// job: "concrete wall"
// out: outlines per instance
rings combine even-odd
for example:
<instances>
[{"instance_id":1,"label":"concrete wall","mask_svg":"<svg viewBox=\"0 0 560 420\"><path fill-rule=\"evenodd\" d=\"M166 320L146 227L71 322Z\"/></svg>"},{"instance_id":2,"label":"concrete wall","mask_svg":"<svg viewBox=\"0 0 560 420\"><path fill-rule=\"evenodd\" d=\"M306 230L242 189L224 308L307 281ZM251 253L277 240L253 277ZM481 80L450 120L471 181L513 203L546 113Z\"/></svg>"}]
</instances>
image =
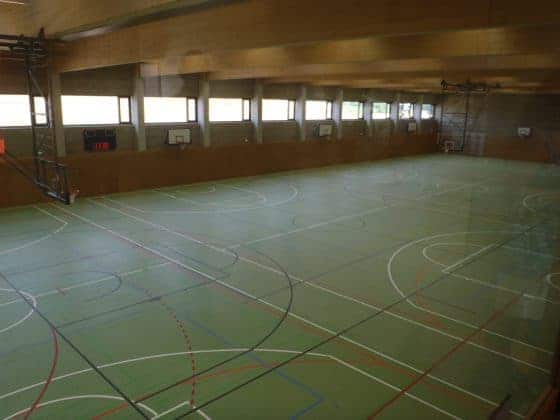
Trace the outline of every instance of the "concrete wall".
<instances>
[{"instance_id":1,"label":"concrete wall","mask_svg":"<svg viewBox=\"0 0 560 420\"><path fill-rule=\"evenodd\" d=\"M468 140L466 152L477 155L507 156L507 150L523 150L519 158L528 151L534 154L526 158L533 160L549 158L551 149L557 148L560 157L560 148L557 144L560 131L560 95L508 95L492 94L488 96L474 96L471 105L471 117L468 123ZM398 121L396 101L405 102L439 104L438 111L445 110L443 135L456 138L462 134L462 118L456 115L464 110L464 102L461 97L452 94L446 96L382 90L344 89L344 101L362 101L370 97L377 101L394 103L390 121L373 121L372 141L385 143L395 134L408 136L408 121ZM118 66L110 68L63 74L61 80L62 95L111 95L132 96L134 87L133 82L134 66ZM199 77L195 75L144 79L145 96L199 97ZM253 122L235 123L210 123L211 145L215 147L250 144L256 142ZM191 128L193 146L200 146L202 142L199 123L148 125L146 129L147 148L151 150L166 148L165 142L169 128ZM249 98L253 96L256 83L252 80L210 81L210 97L236 97ZM298 127L296 122L263 122L263 143L293 142L298 140ZM29 129L2 129L2 134L6 137L9 149L16 155L25 156L31 154L31 138ZM7 64L0 80L0 93L17 94L25 93L25 79L16 64ZM263 90L263 98L296 99L301 91L301 84L266 84ZM74 154L83 152L82 132L85 127L65 127L67 153ZM124 151L136 149L135 131L131 125L117 126L118 150ZM368 130L366 121L344 121L342 125L343 139L367 137ZM307 100L334 100L336 96L336 87L307 86ZM438 131L439 116L433 121L418 121L418 134L433 134ZM317 140L315 133L319 121L306 121L305 129L309 141ZM522 140L517 137L517 129L520 125L533 128L533 137ZM336 129L332 139L336 138Z\"/></svg>"},{"instance_id":2,"label":"concrete wall","mask_svg":"<svg viewBox=\"0 0 560 420\"><path fill-rule=\"evenodd\" d=\"M359 120L355 121L342 121L343 131L343 138L356 138L360 137L367 136L367 126L365 120Z\"/></svg>"},{"instance_id":3,"label":"concrete wall","mask_svg":"<svg viewBox=\"0 0 560 420\"><path fill-rule=\"evenodd\" d=\"M198 76L186 75L184 76L178 75L176 76L171 76L147 78L144 81L145 97L151 97L199 97L199 80Z\"/></svg>"},{"instance_id":4,"label":"concrete wall","mask_svg":"<svg viewBox=\"0 0 560 420\"><path fill-rule=\"evenodd\" d=\"M106 68L61 74L61 91L62 95L95 95L118 96L131 96L133 93L133 66L119 66L115 67Z\"/></svg>"},{"instance_id":5,"label":"concrete wall","mask_svg":"<svg viewBox=\"0 0 560 420\"><path fill-rule=\"evenodd\" d=\"M61 90L63 95L103 95L132 96L134 91L134 66L118 66L109 68L69 73L64 73L61 78ZM144 78L144 96L179 97L199 97L199 76L194 75ZM210 123L211 147L249 144L256 142L253 122L239 123ZM191 128L192 146L199 146L203 143L199 123L180 123L178 124L146 124L146 141L148 149L166 148L167 130L175 128ZM210 97L241 98L250 98L254 95L255 80L210 81ZM293 142L298 140L298 124L294 121L286 122L263 122L263 143ZM29 129L10 129L4 131L10 150L16 154L22 156L31 155L31 138ZM297 99L301 90L301 84L265 84L263 90L263 98L280 99ZM392 102L398 97L396 92L382 90L371 92L366 89L344 89L344 101L365 101L371 93L376 100ZM15 64L11 70L0 81L0 93L25 93L25 79ZM94 127L96 128L117 128L118 151L136 150L136 136L132 125ZM373 136L376 141L382 141L394 133L406 133L405 123L384 122L375 122ZM70 154L83 153L82 129L93 127L65 127L67 151ZM363 121L346 121L342 122L343 138L359 138L367 135L367 122ZM307 86L307 96L309 100L334 100L336 96L336 87ZM317 139L316 132L319 121L306 121L305 126L308 141ZM418 94L405 94L405 98L414 102L418 100ZM424 128L419 133L432 133ZM332 138L336 138L336 126Z\"/></svg>"},{"instance_id":6,"label":"concrete wall","mask_svg":"<svg viewBox=\"0 0 560 420\"><path fill-rule=\"evenodd\" d=\"M266 99L288 99L295 100L298 98L301 87L301 85L295 84L265 84L263 90L263 97Z\"/></svg>"},{"instance_id":7,"label":"concrete wall","mask_svg":"<svg viewBox=\"0 0 560 420\"><path fill-rule=\"evenodd\" d=\"M83 132L86 128L99 129L99 126L84 127L82 126L66 126L64 129L67 151L68 154L84 153ZM135 135L133 126L129 125L118 125L116 126L105 126L101 128L115 129L117 137L117 151L130 151L135 149Z\"/></svg>"},{"instance_id":8,"label":"concrete wall","mask_svg":"<svg viewBox=\"0 0 560 420\"><path fill-rule=\"evenodd\" d=\"M298 126L296 121L282 121L278 122L263 122L263 143L276 142L291 142L295 141L298 137Z\"/></svg>"},{"instance_id":9,"label":"concrete wall","mask_svg":"<svg viewBox=\"0 0 560 420\"><path fill-rule=\"evenodd\" d=\"M200 127L198 124L190 123L184 124L151 125L153 124L146 125L146 130L147 148L151 150L168 147L166 144L169 129L182 129L186 128L191 130L191 144L194 146L202 146L202 141Z\"/></svg>"},{"instance_id":10,"label":"concrete wall","mask_svg":"<svg viewBox=\"0 0 560 420\"><path fill-rule=\"evenodd\" d=\"M216 147L232 145L238 145L254 143L254 130L253 125L249 120L248 122L232 123L227 122L211 123L211 128L212 146Z\"/></svg>"}]
</instances>

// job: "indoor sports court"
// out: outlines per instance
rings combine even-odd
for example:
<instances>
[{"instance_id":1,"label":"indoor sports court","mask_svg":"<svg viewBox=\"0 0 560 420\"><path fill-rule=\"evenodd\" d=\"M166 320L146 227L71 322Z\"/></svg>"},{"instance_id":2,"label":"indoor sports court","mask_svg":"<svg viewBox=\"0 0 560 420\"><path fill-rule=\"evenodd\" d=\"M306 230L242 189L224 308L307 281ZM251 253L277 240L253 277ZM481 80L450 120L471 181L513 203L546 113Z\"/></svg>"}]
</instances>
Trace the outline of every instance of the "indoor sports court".
<instances>
[{"instance_id":1,"label":"indoor sports court","mask_svg":"<svg viewBox=\"0 0 560 420\"><path fill-rule=\"evenodd\" d=\"M0 369L0 419L436 419L558 419L560 328L560 92L556 89L560 59L550 40L560 33L560 8L554 3L457 2L452 11L436 0L431 11L412 2L356 2L343 6L329 0L320 8L314 1L142 1L93 4L85 1L0 1L0 81Z\"/></svg>"}]
</instances>

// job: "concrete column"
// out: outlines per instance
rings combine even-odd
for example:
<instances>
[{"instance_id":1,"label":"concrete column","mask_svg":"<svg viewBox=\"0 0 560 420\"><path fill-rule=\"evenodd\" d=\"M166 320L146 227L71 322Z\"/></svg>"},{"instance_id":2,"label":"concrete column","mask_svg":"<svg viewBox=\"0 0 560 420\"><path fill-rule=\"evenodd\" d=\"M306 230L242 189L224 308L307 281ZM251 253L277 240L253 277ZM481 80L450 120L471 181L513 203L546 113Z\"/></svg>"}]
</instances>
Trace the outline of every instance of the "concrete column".
<instances>
[{"instance_id":1,"label":"concrete column","mask_svg":"<svg viewBox=\"0 0 560 420\"><path fill-rule=\"evenodd\" d=\"M50 78L50 86L48 109L55 138L57 153L57 157L66 157L66 145L65 134L62 115L61 86L61 77L60 73L51 72L49 76Z\"/></svg>"},{"instance_id":2,"label":"concrete column","mask_svg":"<svg viewBox=\"0 0 560 420\"><path fill-rule=\"evenodd\" d=\"M263 89L264 85L262 80L255 80L254 92L251 103L251 118L253 123L254 129L254 137L257 144L263 144L263 135L262 112Z\"/></svg>"},{"instance_id":3,"label":"concrete column","mask_svg":"<svg viewBox=\"0 0 560 420\"><path fill-rule=\"evenodd\" d=\"M422 117L422 109L424 101L424 95L420 95L418 103L415 106L415 113L414 111L416 121L417 123L417 134L420 134L422 131L422 126L423 122Z\"/></svg>"},{"instance_id":4,"label":"concrete column","mask_svg":"<svg viewBox=\"0 0 560 420\"><path fill-rule=\"evenodd\" d=\"M343 88L336 88L336 94L335 99L333 103L333 120L335 124L336 128L336 139L340 141L343 137L343 129L342 112L344 96L344 92Z\"/></svg>"},{"instance_id":5,"label":"concrete column","mask_svg":"<svg viewBox=\"0 0 560 420\"><path fill-rule=\"evenodd\" d=\"M373 105L374 99L373 90L369 89L367 93L366 99L364 105L364 119L366 123L366 135L369 139L373 139L374 129L374 121L372 117Z\"/></svg>"},{"instance_id":6,"label":"concrete column","mask_svg":"<svg viewBox=\"0 0 560 420\"><path fill-rule=\"evenodd\" d=\"M299 95L296 101L295 119L296 119L298 125L299 137L299 141L306 141L306 107L305 109L307 98L307 90L306 86L302 85L300 89Z\"/></svg>"},{"instance_id":7,"label":"concrete column","mask_svg":"<svg viewBox=\"0 0 560 420\"><path fill-rule=\"evenodd\" d=\"M141 75L141 71L140 66L137 66L134 77L134 91L131 100L131 121L135 130L137 151L147 151L147 143L145 123L144 112L144 105L145 87L144 80Z\"/></svg>"},{"instance_id":8,"label":"concrete column","mask_svg":"<svg viewBox=\"0 0 560 420\"><path fill-rule=\"evenodd\" d=\"M210 86L210 82L202 75L199 84L198 111L198 121L200 128L202 140L204 147L211 147L211 134L209 118L209 108Z\"/></svg>"},{"instance_id":9,"label":"concrete column","mask_svg":"<svg viewBox=\"0 0 560 420\"><path fill-rule=\"evenodd\" d=\"M398 129L399 119L399 105L401 100L401 96L400 92L396 92L395 99L391 107L391 117L390 117L392 124L391 130L391 134L395 134L394 133L397 127Z\"/></svg>"}]
</instances>

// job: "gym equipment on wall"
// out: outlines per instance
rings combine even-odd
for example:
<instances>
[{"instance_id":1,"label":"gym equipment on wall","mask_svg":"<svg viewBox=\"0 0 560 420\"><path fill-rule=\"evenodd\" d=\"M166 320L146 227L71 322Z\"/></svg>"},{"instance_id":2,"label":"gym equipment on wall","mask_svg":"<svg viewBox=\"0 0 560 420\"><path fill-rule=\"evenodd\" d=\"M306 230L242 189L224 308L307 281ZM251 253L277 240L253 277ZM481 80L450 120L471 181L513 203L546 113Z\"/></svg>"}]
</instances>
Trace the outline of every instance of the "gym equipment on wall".
<instances>
[{"instance_id":1,"label":"gym equipment on wall","mask_svg":"<svg viewBox=\"0 0 560 420\"><path fill-rule=\"evenodd\" d=\"M5 35L0 35L0 60L19 63L25 76L31 119L32 152L33 150L32 168L29 168L26 162L12 154L7 146L0 158L32 183L46 195L51 198L67 204L73 203L78 191L71 188L66 165L59 162L57 153L56 134L53 121L52 96L49 68L49 43L42 29L36 37ZM44 110L37 110L37 98L43 105Z\"/></svg>"},{"instance_id":2,"label":"gym equipment on wall","mask_svg":"<svg viewBox=\"0 0 560 420\"><path fill-rule=\"evenodd\" d=\"M115 150L117 145L117 140L116 131L113 129L85 129L83 133L84 145L84 150L92 152L103 152Z\"/></svg>"}]
</instances>

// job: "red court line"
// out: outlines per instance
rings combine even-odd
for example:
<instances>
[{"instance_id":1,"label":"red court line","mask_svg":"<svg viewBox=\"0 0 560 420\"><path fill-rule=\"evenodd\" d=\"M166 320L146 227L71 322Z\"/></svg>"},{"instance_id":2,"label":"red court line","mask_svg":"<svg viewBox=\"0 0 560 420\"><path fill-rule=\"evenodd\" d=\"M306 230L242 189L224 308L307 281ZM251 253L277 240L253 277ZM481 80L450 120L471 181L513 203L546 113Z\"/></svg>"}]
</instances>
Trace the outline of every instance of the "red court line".
<instances>
[{"instance_id":1,"label":"red court line","mask_svg":"<svg viewBox=\"0 0 560 420\"><path fill-rule=\"evenodd\" d=\"M459 335L453 329L443 325L439 326L433 323L428 317L422 318L418 318L418 314L414 314L411 312L393 308L386 312L399 315L409 320L418 322L428 326L430 326L442 332L446 332L453 335ZM328 285L324 285L341 294L345 294L350 297L377 306L381 307L386 304L368 297L367 299L362 296L358 296L352 295L341 289ZM519 354L519 359L525 362L530 362L535 355L528 350L518 350ZM470 342L481 345L485 345L491 349L493 348L492 342L488 342L483 338L489 336L482 336L477 340L470 340Z\"/></svg>"},{"instance_id":2,"label":"red court line","mask_svg":"<svg viewBox=\"0 0 560 420\"><path fill-rule=\"evenodd\" d=\"M34 402L28 411L23 415L24 420L27 420L31 414L35 411L43 398L53 379L57 366L59 358L59 348L57 334L54 328L51 327L51 332L54 349L54 353L51 365L51 368L46 380L39 394Z\"/></svg>"},{"instance_id":3,"label":"red court line","mask_svg":"<svg viewBox=\"0 0 560 420\"><path fill-rule=\"evenodd\" d=\"M198 382L221 376L224 376L243 372L254 369L264 369L280 365L282 362L273 362L262 365L263 364L256 364L246 365L235 368L224 369L216 372L203 375L180 382L178 385L184 385L194 381L194 379L198 379ZM98 420L100 419L116 413L128 407L128 403L123 403L94 417L91 420ZM328 359L324 360L304 360L294 361L293 364L298 365L336 364L336 360ZM135 401L136 403L146 399L146 396L144 396Z\"/></svg>"},{"instance_id":4,"label":"red court line","mask_svg":"<svg viewBox=\"0 0 560 420\"><path fill-rule=\"evenodd\" d=\"M522 294L519 294L500 310L496 312L476 330L460 342L436 361L425 371L412 382L403 389L392 398L371 414L367 419L370 420L376 417L404 395L421 381L437 367L447 360L476 335L490 324L500 317L513 305L521 298Z\"/></svg>"},{"instance_id":5,"label":"red court line","mask_svg":"<svg viewBox=\"0 0 560 420\"><path fill-rule=\"evenodd\" d=\"M191 340L189 336L186 331L185 325L176 315L172 308L160 299L159 302L166 310L169 314L174 320L178 327L181 331L184 339L187 346L187 350L191 361L191 366L192 374L195 375L196 373L196 360L193 352L193 348ZM192 382L191 391L190 403L193 407L195 405L196 387L197 381L197 377L194 377Z\"/></svg>"},{"instance_id":6,"label":"red court line","mask_svg":"<svg viewBox=\"0 0 560 420\"><path fill-rule=\"evenodd\" d=\"M417 290L420 290L423 278L431 268L431 266L426 266L423 270L419 271L416 275L416 286ZM429 309L421 294L417 292L416 297L416 304L421 307ZM436 315L428 314L431 318L433 323L439 328L443 325L440 320Z\"/></svg>"},{"instance_id":7,"label":"red court line","mask_svg":"<svg viewBox=\"0 0 560 420\"><path fill-rule=\"evenodd\" d=\"M113 236L126 243L142 250L147 253L154 255L160 258L162 257L151 250L140 244L135 243L130 240L124 238L109 228L103 227L101 230ZM413 373L407 371L399 366L392 366L368 353L366 357L370 360L374 360L384 366L399 371L404 374L413 377ZM428 385L431 386L441 388L441 392L449 394L456 393L462 398L467 398L463 394L439 385ZM232 295L236 296L241 299L245 299L247 297L242 296L230 289L223 286L220 290L227 290ZM192 272L183 266L171 260L168 260L173 264L186 271ZM257 302L249 301L252 303L270 312L271 308L266 308L257 304ZM354 351L358 351L363 354L363 350L354 348ZM140 402L148 398L143 398L135 402ZM94 226L95 226L94 222L86 222ZM277 316L280 315L276 312L272 312ZM77 217L74 214L70 213L73 217ZM326 336L331 337L328 333ZM478 401L474 397L473 400ZM290 316L286 319L289 320ZM339 342L339 339L335 340Z\"/></svg>"},{"instance_id":8,"label":"red court line","mask_svg":"<svg viewBox=\"0 0 560 420\"><path fill-rule=\"evenodd\" d=\"M346 347L354 352L359 354L370 364L386 368L395 372L402 374L411 378L415 378L416 374L404 368L393 362L389 363L359 347L354 344L348 342L340 339L337 339L333 342L342 347ZM426 383L427 386L437 392L448 395L450 397L463 402L467 401L469 402L473 401L486 408L488 404L468 395L447 387L436 383ZM332 336L328 333L320 330L314 327L309 325L298 319L290 317L286 319L289 323L297 325L301 328L325 338ZM264 306L257 305L257 302L249 301L249 302L274 315L279 316L278 312L271 308ZM237 297L240 301L244 298L231 292L232 296ZM219 289L224 291L228 290Z\"/></svg>"}]
</instances>

